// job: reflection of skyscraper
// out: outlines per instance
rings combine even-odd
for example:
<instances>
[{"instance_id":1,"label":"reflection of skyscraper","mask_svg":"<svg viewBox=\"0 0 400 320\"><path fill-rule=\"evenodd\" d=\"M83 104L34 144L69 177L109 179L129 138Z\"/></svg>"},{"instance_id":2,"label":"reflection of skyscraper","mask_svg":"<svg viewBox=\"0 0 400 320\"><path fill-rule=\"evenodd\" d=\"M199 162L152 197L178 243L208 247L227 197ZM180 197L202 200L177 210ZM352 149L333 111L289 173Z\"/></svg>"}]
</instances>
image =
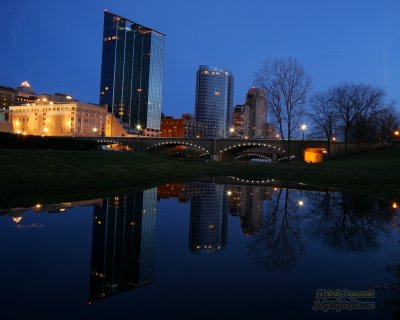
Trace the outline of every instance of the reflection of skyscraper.
<instances>
[{"instance_id":1,"label":"reflection of skyscraper","mask_svg":"<svg viewBox=\"0 0 400 320\"><path fill-rule=\"evenodd\" d=\"M106 297L133 288L153 282L153 268L156 214L157 189L155 188L128 195L104 199L102 206L95 206L94 211L90 289L90 301Z\"/></svg>"},{"instance_id":2,"label":"reflection of skyscraper","mask_svg":"<svg viewBox=\"0 0 400 320\"><path fill-rule=\"evenodd\" d=\"M226 245L227 239L227 220L226 203L224 195L225 187L222 185L210 184L203 184L206 190L206 194L192 198L191 201L190 237L189 244L192 253L211 252L221 250Z\"/></svg>"},{"instance_id":3,"label":"reflection of skyscraper","mask_svg":"<svg viewBox=\"0 0 400 320\"><path fill-rule=\"evenodd\" d=\"M117 15L104 11L103 47L100 94L100 104L106 104L111 113L133 127L139 126L154 134L159 131L160 127L162 96L163 79L164 35L152 29L143 26Z\"/></svg>"},{"instance_id":4,"label":"reflection of skyscraper","mask_svg":"<svg viewBox=\"0 0 400 320\"><path fill-rule=\"evenodd\" d=\"M241 197L240 214L241 218L240 220L243 233L248 234L252 234L257 233L260 229L262 224L263 214L263 193L261 188L255 187L244 187L241 193Z\"/></svg>"},{"instance_id":5,"label":"reflection of skyscraper","mask_svg":"<svg viewBox=\"0 0 400 320\"><path fill-rule=\"evenodd\" d=\"M244 234L252 234L257 233L260 229L262 223L263 215L263 201L269 194L266 189L257 187L239 186L229 186L228 188L230 192L228 203L229 203L229 211L232 215L236 216L240 216L241 227Z\"/></svg>"},{"instance_id":6,"label":"reflection of skyscraper","mask_svg":"<svg viewBox=\"0 0 400 320\"><path fill-rule=\"evenodd\" d=\"M233 93L233 77L230 71L221 68L203 65L202 64L197 72L196 95L195 116L197 121L207 123L206 138L217 138L226 136L227 130L230 126L232 121Z\"/></svg>"},{"instance_id":7,"label":"reflection of skyscraper","mask_svg":"<svg viewBox=\"0 0 400 320\"><path fill-rule=\"evenodd\" d=\"M192 183L172 183L160 186L157 189L157 199L165 198L163 199L170 198L177 198L179 202L189 202L191 197L196 196L203 194L207 194L207 189L205 183L190 182Z\"/></svg>"}]
</instances>

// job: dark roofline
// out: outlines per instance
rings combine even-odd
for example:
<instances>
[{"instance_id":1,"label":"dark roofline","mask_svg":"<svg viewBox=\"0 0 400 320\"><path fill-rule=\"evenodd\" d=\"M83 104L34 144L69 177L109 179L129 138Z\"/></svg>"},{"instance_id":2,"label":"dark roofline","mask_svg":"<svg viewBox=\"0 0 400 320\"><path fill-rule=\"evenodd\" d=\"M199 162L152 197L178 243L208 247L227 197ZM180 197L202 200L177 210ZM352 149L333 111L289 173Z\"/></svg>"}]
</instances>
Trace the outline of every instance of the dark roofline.
<instances>
[{"instance_id":1,"label":"dark roofline","mask_svg":"<svg viewBox=\"0 0 400 320\"><path fill-rule=\"evenodd\" d=\"M16 90L17 89L5 86L1 86L0 84L0 89L3 89L13 91L15 92Z\"/></svg>"},{"instance_id":2,"label":"dark roofline","mask_svg":"<svg viewBox=\"0 0 400 320\"><path fill-rule=\"evenodd\" d=\"M130 22L135 25L137 25L139 26L155 32L163 36L165 36L167 35L159 31L152 28L150 28L138 23L126 18L108 11L109 10L104 10L104 14L110 14L114 16L119 17Z\"/></svg>"}]
</instances>

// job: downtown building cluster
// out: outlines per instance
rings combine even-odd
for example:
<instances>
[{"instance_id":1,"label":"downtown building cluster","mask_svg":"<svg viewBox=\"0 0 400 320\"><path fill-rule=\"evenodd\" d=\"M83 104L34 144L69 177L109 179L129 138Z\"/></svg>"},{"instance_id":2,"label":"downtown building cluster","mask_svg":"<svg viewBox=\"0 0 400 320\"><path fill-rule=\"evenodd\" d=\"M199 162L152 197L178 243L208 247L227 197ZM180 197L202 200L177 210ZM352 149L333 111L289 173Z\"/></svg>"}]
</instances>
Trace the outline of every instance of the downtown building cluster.
<instances>
[{"instance_id":1,"label":"downtown building cluster","mask_svg":"<svg viewBox=\"0 0 400 320\"><path fill-rule=\"evenodd\" d=\"M246 96L245 104L233 107L234 77L228 69L201 64L196 74L196 90L194 114L185 114L179 119L175 119L170 116L164 116L161 112L162 106L165 39L165 34L104 10L104 15L102 59L101 72L99 105L80 102L65 94L35 94L29 83L25 81L17 88L0 87L0 130L21 134L56 136L122 136L139 135L149 137L178 137L214 139L228 137L255 138L273 138L275 133L273 126L266 123L267 108L264 90L256 88L250 88Z\"/></svg>"}]
</instances>

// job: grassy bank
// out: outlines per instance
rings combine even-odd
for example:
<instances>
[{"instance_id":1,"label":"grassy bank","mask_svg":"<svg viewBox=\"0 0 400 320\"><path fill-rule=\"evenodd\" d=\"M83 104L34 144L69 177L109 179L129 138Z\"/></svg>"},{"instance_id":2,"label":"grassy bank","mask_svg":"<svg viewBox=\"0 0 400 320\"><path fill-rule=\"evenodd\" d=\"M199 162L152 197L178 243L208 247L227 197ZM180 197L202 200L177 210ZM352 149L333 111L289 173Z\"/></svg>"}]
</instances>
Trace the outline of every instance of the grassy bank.
<instances>
[{"instance_id":1,"label":"grassy bank","mask_svg":"<svg viewBox=\"0 0 400 320\"><path fill-rule=\"evenodd\" d=\"M31 203L35 200L46 202L58 199L84 198L100 196L125 190L133 190L170 182L191 180L198 177L215 176L235 176L249 178L273 178L282 180L300 182L310 185L373 194L391 200L400 199L400 150L389 149L368 151L317 164L293 163L266 164L185 162L170 160L146 154L91 151L56 151L34 150L10 150L0 149L1 174L0 185L0 207L9 207L19 201Z\"/></svg>"}]
</instances>

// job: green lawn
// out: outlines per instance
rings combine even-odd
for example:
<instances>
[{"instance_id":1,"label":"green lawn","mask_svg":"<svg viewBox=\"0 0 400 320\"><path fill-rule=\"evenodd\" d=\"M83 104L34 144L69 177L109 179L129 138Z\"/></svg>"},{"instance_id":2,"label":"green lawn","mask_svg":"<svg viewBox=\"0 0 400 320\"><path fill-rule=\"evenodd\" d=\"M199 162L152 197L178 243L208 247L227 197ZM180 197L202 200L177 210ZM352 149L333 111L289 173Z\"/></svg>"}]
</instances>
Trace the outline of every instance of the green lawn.
<instances>
[{"instance_id":1,"label":"green lawn","mask_svg":"<svg viewBox=\"0 0 400 320\"><path fill-rule=\"evenodd\" d=\"M123 191L139 189L171 182L192 180L198 177L217 176L236 176L246 178L272 178L294 182L300 182L313 186L373 194L393 201L400 200L400 150L387 149L368 151L343 157L318 164L292 163L263 164L200 162L186 162L166 159L142 153L105 152L97 151L55 151L33 150L10 150L0 149L1 176L0 183L0 207L10 207L22 202L31 204L35 201L64 201L78 198L83 199Z\"/></svg>"}]
</instances>

